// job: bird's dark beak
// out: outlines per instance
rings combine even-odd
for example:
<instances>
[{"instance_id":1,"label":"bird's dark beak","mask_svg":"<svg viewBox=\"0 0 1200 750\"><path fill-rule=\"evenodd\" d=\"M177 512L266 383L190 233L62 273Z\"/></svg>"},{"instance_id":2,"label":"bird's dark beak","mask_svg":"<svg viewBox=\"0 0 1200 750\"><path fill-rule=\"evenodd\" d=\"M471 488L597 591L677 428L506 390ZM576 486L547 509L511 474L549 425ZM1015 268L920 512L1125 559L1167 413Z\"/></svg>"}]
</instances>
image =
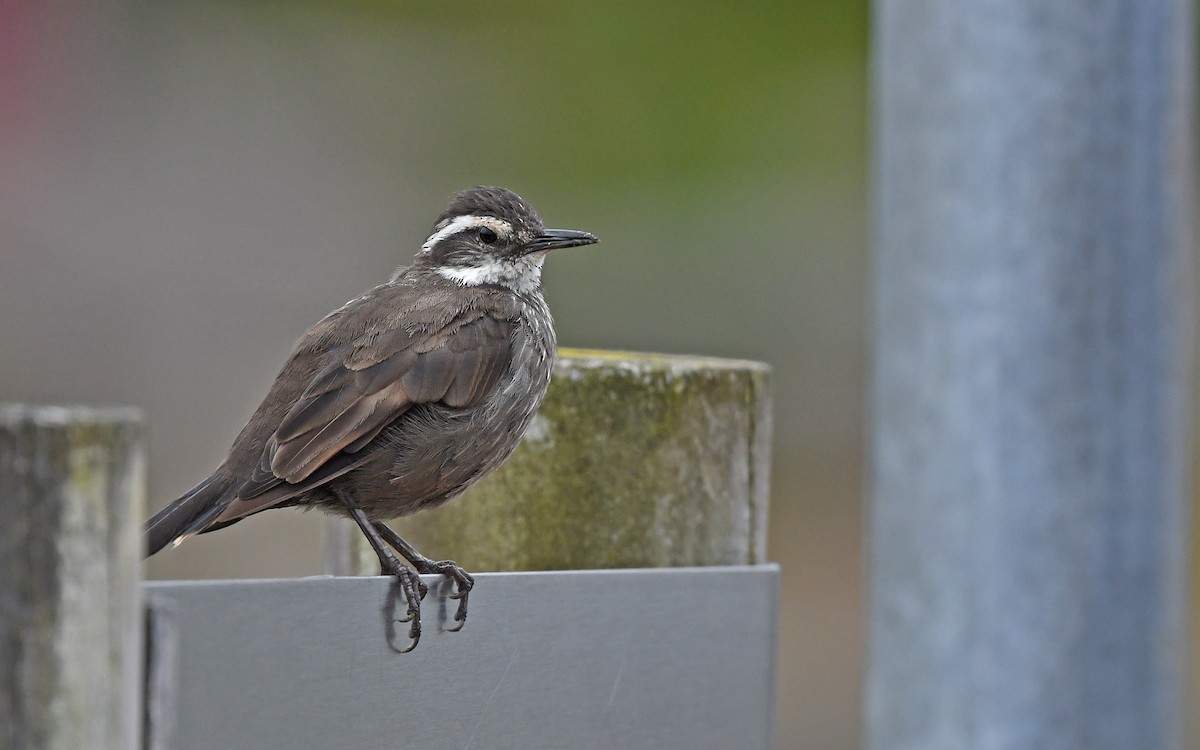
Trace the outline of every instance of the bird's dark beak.
<instances>
[{"instance_id":1,"label":"bird's dark beak","mask_svg":"<svg viewBox=\"0 0 1200 750\"><path fill-rule=\"evenodd\" d=\"M547 229L542 234L531 241L524 246L524 252L530 253L568 247L582 246L598 243L598 238L591 234L586 232L571 230Z\"/></svg>"}]
</instances>

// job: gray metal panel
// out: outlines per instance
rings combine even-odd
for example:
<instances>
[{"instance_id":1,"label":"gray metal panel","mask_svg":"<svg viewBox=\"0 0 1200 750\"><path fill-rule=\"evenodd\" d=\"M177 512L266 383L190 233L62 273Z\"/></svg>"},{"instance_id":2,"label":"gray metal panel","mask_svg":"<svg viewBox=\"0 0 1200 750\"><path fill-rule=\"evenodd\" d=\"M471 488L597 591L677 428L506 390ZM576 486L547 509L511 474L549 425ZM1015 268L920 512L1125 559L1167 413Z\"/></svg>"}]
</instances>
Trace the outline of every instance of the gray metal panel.
<instances>
[{"instance_id":1,"label":"gray metal panel","mask_svg":"<svg viewBox=\"0 0 1200 750\"><path fill-rule=\"evenodd\" d=\"M427 633L413 653L397 654L384 637L388 623L404 609L388 612L390 580L382 578L314 578L294 580L147 583L147 602L163 618L154 625L177 630L148 684L176 694L149 696L177 748L483 748L770 748L773 721L778 567L767 565L751 567L481 574L472 593L470 619L461 633L442 632L450 613L438 577L425 577L432 589L425 602ZM404 625L396 625L394 646L406 646ZM173 717L163 717L164 703L173 703Z\"/></svg>"}]
</instances>

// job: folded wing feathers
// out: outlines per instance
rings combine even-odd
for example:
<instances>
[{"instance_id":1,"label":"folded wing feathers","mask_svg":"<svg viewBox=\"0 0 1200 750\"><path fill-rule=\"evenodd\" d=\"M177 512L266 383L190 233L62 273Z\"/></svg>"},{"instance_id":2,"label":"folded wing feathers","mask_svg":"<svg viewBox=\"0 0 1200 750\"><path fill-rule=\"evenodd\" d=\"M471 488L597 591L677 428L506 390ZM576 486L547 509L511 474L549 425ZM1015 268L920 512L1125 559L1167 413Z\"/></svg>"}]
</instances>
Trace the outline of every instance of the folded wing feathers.
<instances>
[{"instance_id":1,"label":"folded wing feathers","mask_svg":"<svg viewBox=\"0 0 1200 750\"><path fill-rule=\"evenodd\" d=\"M451 407L461 407L467 405L478 391L483 370L487 367L490 353L481 348L464 351L456 356L456 373L442 397L442 401Z\"/></svg>"},{"instance_id":2,"label":"folded wing feathers","mask_svg":"<svg viewBox=\"0 0 1200 750\"><path fill-rule=\"evenodd\" d=\"M481 347L460 355L462 359L457 376L442 400L450 406L461 407L475 403L493 390L509 367L511 354L507 339L497 341L492 341Z\"/></svg>"},{"instance_id":3,"label":"folded wing feathers","mask_svg":"<svg viewBox=\"0 0 1200 750\"><path fill-rule=\"evenodd\" d=\"M300 482L319 466L355 441L365 432L377 432L411 404L402 384L395 383L378 392L355 399L326 423L288 441L279 443L271 460L271 472L289 482Z\"/></svg>"},{"instance_id":4,"label":"folded wing feathers","mask_svg":"<svg viewBox=\"0 0 1200 750\"><path fill-rule=\"evenodd\" d=\"M274 474L270 467L278 445L272 437L264 449L258 464L255 468L250 477L237 488L236 496L240 498L252 497L259 494L276 485L280 484L283 480Z\"/></svg>"},{"instance_id":5,"label":"folded wing feathers","mask_svg":"<svg viewBox=\"0 0 1200 750\"><path fill-rule=\"evenodd\" d=\"M265 489L271 486L270 474L294 484L303 480L340 451L355 452L364 447L413 404L441 401L455 408L475 403L493 390L509 366L512 323L486 315L418 342L407 332L401 336L408 343L418 343L364 367L362 361L337 362L319 371L312 383L284 418L266 446L260 466L248 484Z\"/></svg>"}]
</instances>

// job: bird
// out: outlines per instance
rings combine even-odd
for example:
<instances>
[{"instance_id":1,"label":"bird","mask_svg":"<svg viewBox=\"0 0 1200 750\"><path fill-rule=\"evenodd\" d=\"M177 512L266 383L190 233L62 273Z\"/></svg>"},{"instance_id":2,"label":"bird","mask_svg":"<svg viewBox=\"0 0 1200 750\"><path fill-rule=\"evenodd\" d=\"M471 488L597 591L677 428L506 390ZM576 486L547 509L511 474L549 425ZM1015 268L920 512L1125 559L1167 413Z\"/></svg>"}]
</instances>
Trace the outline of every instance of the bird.
<instances>
[{"instance_id":1,"label":"bird","mask_svg":"<svg viewBox=\"0 0 1200 750\"><path fill-rule=\"evenodd\" d=\"M556 249L592 245L599 240L588 232L546 228L535 209L511 189L477 185L454 194L409 266L400 266L389 280L328 314L299 339L262 402L235 439L224 461L212 474L147 520L144 536L147 557L194 536L223 528L264 510L287 507L313 508L353 520L378 556L382 575L396 576L406 602L411 652L422 636L420 604L428 590L417 574L444 574L454 583L455 632L464 626L474 577L451 560L436 561L422 555L383 522L443 504L495 469L513 452L546 394L556 350L556 336L540 278L545 255Z\"/></svg>"}]
</instances>

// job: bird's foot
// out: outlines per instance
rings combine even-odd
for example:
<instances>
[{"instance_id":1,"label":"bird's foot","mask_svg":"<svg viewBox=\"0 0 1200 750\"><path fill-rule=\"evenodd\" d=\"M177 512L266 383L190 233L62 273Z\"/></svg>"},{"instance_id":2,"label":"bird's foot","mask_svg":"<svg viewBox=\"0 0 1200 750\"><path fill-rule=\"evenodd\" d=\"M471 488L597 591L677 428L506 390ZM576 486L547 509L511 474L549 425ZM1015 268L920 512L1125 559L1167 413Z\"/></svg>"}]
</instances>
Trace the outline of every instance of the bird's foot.
<instances>
[{"instance_id":1,"label":"bird's foot","mask_svg":"<svg viewBox=\"0 0 1200 750\"><path fill-rule=\"evenodd\" d=\"M393 559L394 564L389 566L391 570L384 572L396 576L406 603L406 617L397 620L397 622L409 624L409 631L410 645L399 653L406 653L412 651L417 645L420 639L422 631L421 624L421 602L428 591L428 587L412 569Z\"/></svg>"},{"instance_id":2,"label":"bird's foot","mask_svg":"<svg viewBox=\"0 0 1200 750\"><path fill-rule=\"evenodd\" d=\"M455 582L456 590L449 598L460 600L454 618L457 626L448 630L453 633L461 630L467 617L468 597L474 585L474 578L455 562L448 560L436 561L425 557L403 539L393 530L385 524L377 521L373 527L380 536L406 559L418 573L443 575Z\"/></svg>"},{"instance_id":3,"label":"bird's foot","mask_svg":"<svg viewBox=\"0 0 1200 750\"><path fill-rule=\"evenodd\" d=\"M458 632L465 624L468 608L468 598L474 584L474 578L465 570L454 562L449 560L435 561L425 558L411 561L418 572L422 574L437 574L446 576L455 583L455 592L448 597L459 601L454 618L457 625L447 632Z\"/></svg>"}]
</instances>

